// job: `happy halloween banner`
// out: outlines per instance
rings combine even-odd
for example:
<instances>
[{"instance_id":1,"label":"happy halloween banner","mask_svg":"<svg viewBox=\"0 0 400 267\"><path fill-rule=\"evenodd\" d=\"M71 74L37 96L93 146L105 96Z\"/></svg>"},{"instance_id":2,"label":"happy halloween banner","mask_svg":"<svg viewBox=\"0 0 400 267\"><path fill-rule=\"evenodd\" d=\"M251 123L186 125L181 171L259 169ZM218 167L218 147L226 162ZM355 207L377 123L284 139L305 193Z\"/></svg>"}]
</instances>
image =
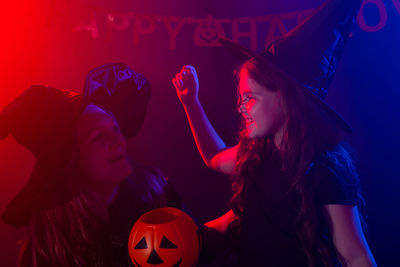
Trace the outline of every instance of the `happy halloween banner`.
<instances>
[{"instance_id":1,"label":"happy halloween banner","mask_svg":"<svg viewBox=\"0 0 400 267\"><path fill-rule=\"evenodd\" d=\"M293 12L262 16L230 18L214 18L211 14L204 18L146 15L129 12L118 12L102 8L85 5L74 0L61 0L52 2L49 20L51 24L57 21L62 27L75 33L85 33L94 39L104 39L111 41L118 31L132 36L134 45L138 45L146 35L157 34L161 29L168 33L168 46L170 50L175 50L177 37L182 31L188 30L187 26L192 25L193 44L202 47L212 47L219 46L218 37L227 37L237 42L241 39L249 39L251 50L257 50L258 39L264 31L263 41L266 46L276 38L288 31L287 27L290 23L295 25L301 21L314 10L313 9ZM376 32L380 30L387 24L388 16L388 8L382 0L364 0L357 18L358 25L364 32ZM379 22L374 25L369 25L366 20L364 10L367 5L374 5L379 14ZM394 7L400 16L400 0L388 0ZM231 36L226 36L228 31Z\"/></svg>"}]
</instances>

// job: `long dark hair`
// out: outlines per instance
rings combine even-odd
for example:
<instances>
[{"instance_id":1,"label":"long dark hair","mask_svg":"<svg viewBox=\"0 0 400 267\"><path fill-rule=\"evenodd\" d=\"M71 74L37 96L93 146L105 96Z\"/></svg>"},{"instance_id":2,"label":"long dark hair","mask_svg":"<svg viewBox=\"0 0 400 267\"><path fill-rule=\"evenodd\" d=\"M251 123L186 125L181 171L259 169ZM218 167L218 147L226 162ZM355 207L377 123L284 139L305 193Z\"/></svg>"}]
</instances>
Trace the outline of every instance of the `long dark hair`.
<instances>
[{"instance_id":1,"label":"long dark hair","mask_svg":"<svg viewBox=\"0 0 400 267\"><path fill-rule=\"evenodd\" d=\"M65 166L62 171L57 172L66 187L60 189L67 194L61 202L41 210L31 215L28 230L28 235L22 244L20 255L20 267L53 266L68 267L75 266L79 267L94 266L108 266L107 259L103 257L104 243L107 239L104 235L109 220L108 207L101 198L86 187L84 173L79 165L79 151L76 134L71 141L71 153L68 154ZM131 162L134 166L135 176L130 180L139 203L129 203L138 206L138 211L142 211L142 206L149 203L153 204L154 208L165 206L167 202L165 192L166 181L162 175L135 162ZM116 120L113 114L103 108L107 112ZM62 187L59 183L56 188Z\"/></svg>"},{"instance_id":2,"label":"long dark hair","mask_svg":"<svg viewBox=\"0 0 400 267\"><path fill-rule=\"evenodd\" d=\"M319 211L313 201L313 193L305 174L316 157L323 153L336 170L348 178L348 184L358 189L358 179L350 153L340 144L341 132L325 111L321 110L311 97L306 95L302 88L292 81L284 78L277 73L269 69L261 62L255 59L249 59L235 72L238 79L241 70L247 70L250 77L269 90L281 92L287 121L284 131L281 149L276 148L273 136L249 139L244 128L241 132L239 138L239 146L236 163L232 177L232 184L233 194L230 204L236 215L242 215L247 185L251 183L264 164L269 161L273 165L279 164L281 174L290 179L290 184L288 191L298 196L301 201L297 217L298 224L297 237L307 257L309 266L335 266L334 259L339 259L345 266L345 263L331 242L326 242L321 235L323 227L318 219ZM358 194L360 206L363 198Z\"/></svg>"},{"instance_id":3,"label":"long dark hair","mask_svg":"<svg viewBox=\"0 0 400 267\"><path fill-rule=\"evenodd\" d=\"M51 205L31 215L28 227L27 237L21 248L20 259L20 267L26 267L49 266L60 266L64 267L75 266L105 266L101 257L102 233L108 220L107 208L97 195L84 189L82 186L80 177L78 173L78 164L79 152L75 151L72 155L70 160L64 172L60 174L66 182L64 190L68 196L64 198L55 205Z\"/></svg>"}]
</instances>

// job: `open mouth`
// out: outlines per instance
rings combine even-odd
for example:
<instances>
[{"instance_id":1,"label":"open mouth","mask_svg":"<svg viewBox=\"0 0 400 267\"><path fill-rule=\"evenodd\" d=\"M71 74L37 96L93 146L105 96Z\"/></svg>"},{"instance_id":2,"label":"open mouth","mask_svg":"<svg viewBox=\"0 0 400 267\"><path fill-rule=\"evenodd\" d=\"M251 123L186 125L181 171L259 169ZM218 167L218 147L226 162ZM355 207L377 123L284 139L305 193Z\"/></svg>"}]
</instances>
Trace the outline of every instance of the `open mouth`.
<instances>
[{"instance_id":1,"label":"open mouth","mask_svg":"<svg viewBox=\"0 0 400 267\"><path fill-rule=\"evenodd\" d=\"M253 120L249 121L251 120L247 121L246 122L246 126L248 127L254 124L254 121Z\"/></svg>"},{"instance_id":2,"label":"open mouth","mask_svg":"<svg viewBox=\"0 0 400 267\"><path fill-rule=\"evenodd\" d=\"M181 257L178 261L178 262L171 266L172 267L180 267L181 263L182 263L182 259ZM142 267L139 263L138 264L136 260L135 263L137 267Z\"/></svg>"}]
</instances>

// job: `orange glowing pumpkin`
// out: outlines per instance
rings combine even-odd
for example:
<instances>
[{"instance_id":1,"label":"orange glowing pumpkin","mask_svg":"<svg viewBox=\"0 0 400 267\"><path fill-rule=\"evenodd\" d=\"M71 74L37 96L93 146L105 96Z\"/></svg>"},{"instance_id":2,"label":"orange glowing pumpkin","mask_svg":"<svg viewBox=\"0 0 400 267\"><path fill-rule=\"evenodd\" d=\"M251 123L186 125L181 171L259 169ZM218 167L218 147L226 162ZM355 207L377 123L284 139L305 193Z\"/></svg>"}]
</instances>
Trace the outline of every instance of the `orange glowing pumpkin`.
<instances>
[{"instance_id":1,"label":"orange glowing pumpkin","mask_svg":"<svg viewBox=\"0 0 400 267\"><path fill-rule=\"evenodd\" d=\"M142 215L136 222L132 228L130 233L128 247L130 256L134 265L138 267L152 266L167 267L184 267L195 266L197 262L199 254L199 243L198 227L188 215L179 209L167 207L153 210Z\"/></svg>"}]
</instances>

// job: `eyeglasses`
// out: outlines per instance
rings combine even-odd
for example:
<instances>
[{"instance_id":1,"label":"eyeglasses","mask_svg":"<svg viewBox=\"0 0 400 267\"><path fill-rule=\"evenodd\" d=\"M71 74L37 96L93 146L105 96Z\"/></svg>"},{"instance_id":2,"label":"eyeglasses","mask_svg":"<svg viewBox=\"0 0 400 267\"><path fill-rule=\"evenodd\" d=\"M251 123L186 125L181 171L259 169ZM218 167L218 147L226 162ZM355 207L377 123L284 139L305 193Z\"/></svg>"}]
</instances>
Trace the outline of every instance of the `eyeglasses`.
<instances>
[{"instance_id":1,"label":"eyeglasses","mask_svg":"<svg viewBox=\"0 0 400 267\"><path fill-rule=\"evenodd\" d=\"M249 115L246 108L247 103L250 101L250 98L246 96L242 97L243 96L239 96L238 107L238 111L242 116L246 118L250 116Z\"/></svg>"}]
</instances>

